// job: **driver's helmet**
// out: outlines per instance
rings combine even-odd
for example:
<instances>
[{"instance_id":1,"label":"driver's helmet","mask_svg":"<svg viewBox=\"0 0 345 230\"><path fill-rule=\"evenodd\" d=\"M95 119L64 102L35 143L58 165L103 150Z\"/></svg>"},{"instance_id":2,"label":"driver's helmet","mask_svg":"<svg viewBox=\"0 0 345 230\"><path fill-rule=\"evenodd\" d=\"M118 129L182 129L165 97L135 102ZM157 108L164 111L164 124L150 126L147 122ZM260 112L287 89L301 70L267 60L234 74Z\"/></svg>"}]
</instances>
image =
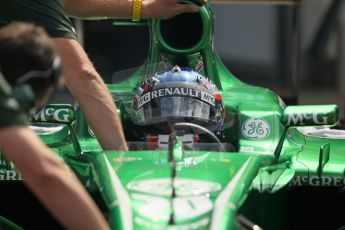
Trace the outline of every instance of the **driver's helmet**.
<instances>
[{"instance_id":1,"label":"driver's helmet","mask_svg":"<svg viewBox=\"0 0 345 230\"><path fill-rule=\"evenodd\" d=\"M141 83L135 95L133 104L134 118L134 122L139 125L151 125L163 122L175 123L178 122L189 122L196 123L205 127L214 132L221 131L224 118L224 107L221 95L215 84L208 78L203 76L189 68L181 68L177 66L172 68L165 70L146 79Z\"/></svg>"}]
</instances>

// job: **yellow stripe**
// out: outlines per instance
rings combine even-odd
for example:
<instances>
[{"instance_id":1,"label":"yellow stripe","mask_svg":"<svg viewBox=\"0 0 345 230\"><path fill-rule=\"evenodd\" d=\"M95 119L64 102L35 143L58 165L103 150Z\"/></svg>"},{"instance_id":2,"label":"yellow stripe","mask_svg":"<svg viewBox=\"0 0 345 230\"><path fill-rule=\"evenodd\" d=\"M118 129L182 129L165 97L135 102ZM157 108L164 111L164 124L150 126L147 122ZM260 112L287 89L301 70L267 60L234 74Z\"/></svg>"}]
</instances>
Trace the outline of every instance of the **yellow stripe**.
<instances>
[{"instance_id":1,"label":"yellow stripe","mask_svg":"<svg viewBox=\"0 0 345 230\"><path fill-rule=\"evenodd\" d=\"M133 8L132 21L140 21L141 11L142 0L133 0Z\"/></svg>"}]
</instances>

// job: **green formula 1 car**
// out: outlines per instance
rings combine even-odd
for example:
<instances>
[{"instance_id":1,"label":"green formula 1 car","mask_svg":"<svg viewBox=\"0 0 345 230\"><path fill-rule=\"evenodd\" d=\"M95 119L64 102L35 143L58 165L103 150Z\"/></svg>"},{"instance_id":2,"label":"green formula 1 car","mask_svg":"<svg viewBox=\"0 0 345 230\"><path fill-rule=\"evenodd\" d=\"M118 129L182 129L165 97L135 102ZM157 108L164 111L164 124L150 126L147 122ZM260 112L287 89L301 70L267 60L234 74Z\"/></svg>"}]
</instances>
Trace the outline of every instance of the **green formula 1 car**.
<instances>
[{"instance_id":1,"label":"green formula 1 car","mask_svg":"<svg viewBox=\"0 0 345 230\"><path fill-rule=\"evenodd\" d=\"M153 20L148 21L151 34L151 45L148 59L140 68L130 74L115 75L116 83L108 86L116 104L122 121L130 151L102 151L81 110L70 105L56 104L47 106L38 114L32 116L32 127L46 144L71 167L101 209L112 229L210 229L214 230L229 229L335 229L345 226L344 214L338 209L344 207L345 163L345 131L334 129L338 122L338 105L286 106L279 96L270 90L245 84L236 78L222 63L213 46L213 29L214 17L210 6L206 4L200 6L200 14L181 15L167 21ZM10 162L0 157L1 182L2 188L22 183L20 176ZM10 222L0 219L4 227L15 228ZM40 224L43 217L28 215ZM11 205L20 205L13 201Z\"/></svg>"}]
</instances>

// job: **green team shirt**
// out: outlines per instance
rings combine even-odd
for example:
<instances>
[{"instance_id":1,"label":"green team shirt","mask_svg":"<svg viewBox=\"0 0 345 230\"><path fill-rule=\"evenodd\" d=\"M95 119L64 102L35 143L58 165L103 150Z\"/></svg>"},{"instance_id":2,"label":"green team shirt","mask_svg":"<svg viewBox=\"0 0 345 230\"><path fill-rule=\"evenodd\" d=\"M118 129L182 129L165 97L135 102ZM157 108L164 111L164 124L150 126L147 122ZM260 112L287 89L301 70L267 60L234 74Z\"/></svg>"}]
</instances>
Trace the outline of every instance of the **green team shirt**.
<instances>
[{"instance_id":1,"label":"green team shirt","mask_svg":"<svg viewBox=\"0 0 345 230\"><path fill-rule=\"evenodd\" d=\"M15 99L11 97L11 92L12 92L11 88L3 76L0 71L0 129L3 128L15 125L26 125L27 120L27 116L25 114L20 108L19 104L18 103Z\"/></svg>"},{"instance_id":2,"label":"green team shirt","mask_svg":"<svg viewBox=\"0 0 345 230\"><path fill-rule=\"evenodd\" d=\"M0 0L0 27L5 25L13 21L20 21L31 22L41 26L45 28L45 29L51 37L58 37L71 38L77 40L77 36L75 32L74 28L62 4L59 0Z\"/></svg>"}]
</instances>

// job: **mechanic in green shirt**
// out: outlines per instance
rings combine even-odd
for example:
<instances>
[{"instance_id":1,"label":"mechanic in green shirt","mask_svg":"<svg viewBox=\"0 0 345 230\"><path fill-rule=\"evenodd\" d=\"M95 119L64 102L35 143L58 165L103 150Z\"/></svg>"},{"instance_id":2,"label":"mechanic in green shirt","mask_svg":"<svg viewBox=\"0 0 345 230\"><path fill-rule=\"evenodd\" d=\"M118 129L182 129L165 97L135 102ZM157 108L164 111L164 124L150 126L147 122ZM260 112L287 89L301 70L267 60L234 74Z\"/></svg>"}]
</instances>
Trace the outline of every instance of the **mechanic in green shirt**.
<instances>
[{"instance_id":1,"label":"mechanic in green shirt","mask_svg":"<svg viewBox=\"0 0 345 230\"><path fill-rule=\"evenodd\" d=\"M54 41L61 57L64 68L63 75L67 85L72 94L77 100L98 140L103 149L108 150L127 150L127 146L122 129L122 125L118 116L114 102L103 81L93 66L84 50L78 42L72 25L67 16L67 15L84 18L131 18L136 21L142 18L158 18L163 19L170 18L178 14L188 12L198 12L198 7L192 4L182 4L177 0L64 0L0 0L0 20L3 25L12 21L30 21L42 26L46 29ZM203 2L207 0L197 0Z\"/></svg>"},{"instance_id":2,"label":"mechanic in green shirt","mask_svg":"<svg viewBox=\"0 0 345 230\"><path fill-rule=\"evenodd\" d=\"M65 164L55 155L49 149L33 132L27 125L27 116L33 108L39 109L47 103L50 97L61 82L61 62L53 43L43 28L30 24L16 22L0 29L0 65L2 74L0 76L0 149L5 158L13 163L24 178L24 182L53 215L57 218L66 229L109 229L104 218L91 198L75 176Z\"/></svg>"}]
</instances>

